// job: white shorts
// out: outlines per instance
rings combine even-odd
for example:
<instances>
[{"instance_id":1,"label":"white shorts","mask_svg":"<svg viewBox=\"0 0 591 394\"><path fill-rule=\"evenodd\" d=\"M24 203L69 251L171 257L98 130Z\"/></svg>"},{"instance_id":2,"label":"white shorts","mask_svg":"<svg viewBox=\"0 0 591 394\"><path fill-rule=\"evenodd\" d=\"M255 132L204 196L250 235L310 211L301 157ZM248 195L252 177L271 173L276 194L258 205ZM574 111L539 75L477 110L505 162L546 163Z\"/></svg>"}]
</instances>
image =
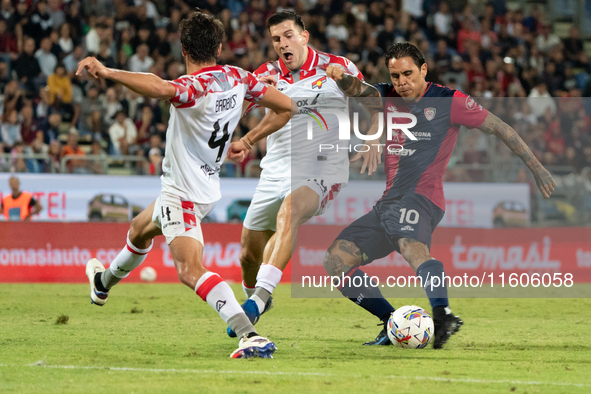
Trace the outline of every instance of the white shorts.
<instances>
[{"instance_id":1,"label":"white shorts","mask_svg":"<svg viewBox=\"0 0 591 394\"><path fill-rule=\"evenodd\" d=\"M200 225L201 221L214 207L216 203L201 204L185 200L178 196L163 190L155 203L152 218L152 222L161 230L166 239L168 245L178 236L190 237L197 240L204 246L204 242L202 232Z\"/></svg>"},{"instance_id":2,"label":"white shorts","mask_svg":"<svg viewBox=\"0 0 591 394\"><path fill-rule=\"evenodd\" d=\"M314 216L322 215L330 206L342 188L346 186L346 183L331 183L321 179L315 178L296 180L292 180L288 178L276 180L261 177L250 205L247 212L243 225L247 229L255 231L262 231L269 230L276 231L277 214L284 199L292 192L292 187L294 191L303 186L307 186L316 192L319 196L319 205Z\"/></svg>"}]
</instances>

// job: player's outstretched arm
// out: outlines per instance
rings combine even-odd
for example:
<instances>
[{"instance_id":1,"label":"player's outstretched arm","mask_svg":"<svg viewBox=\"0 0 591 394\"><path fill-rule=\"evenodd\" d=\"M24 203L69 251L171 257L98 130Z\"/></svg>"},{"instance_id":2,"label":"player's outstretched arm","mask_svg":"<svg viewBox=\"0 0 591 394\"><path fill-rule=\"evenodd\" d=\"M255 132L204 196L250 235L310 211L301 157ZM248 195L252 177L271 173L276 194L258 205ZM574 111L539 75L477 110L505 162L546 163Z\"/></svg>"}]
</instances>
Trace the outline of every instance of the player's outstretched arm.
<instances>
[{"instance_id":1,"label":"player's outstretched arm","mask_svg":"<svg viewBox=\"0 0 591 394\"><path fill-rule=\"evenodd\" d=\"M533 174L537 185L540 191L545 198L549 198L556 186L556 182L548 171L541 164L515 130L500 119L496 115L489 113L482 124L478 129L486 133L494 135L498 137L523 161Z\"/></svg>"},{"instance_id":2,"label":"player's outstretched arm","mask_svg":"<svg viewBox=\"0 0 591 394\"><path fill-rule=\"evenodd\" d=\"M373 86L362 81L355 76L345 73L345 70L341 66L332 64L328 66L326 70L327 76L336 81L338 87L349 97L380 97L379 91Z\"/></svg>"},{"instance_id":3,"label":"player's outstretched arm","mask_svg":"<svg viewBox=\"0 0 591 394\"><path fill-rule=\"evenodd\" d=\"M239 141L231 143L227 153L227 157L232 160L240 162L245 158L247 153L256 142L266 137L282 128L298 111L296 103L287 96L271 86L268 86L265 95L256 103L261 106L270 109L262 120Z\"/></svg>"},{"instance_id":4,"label":"player's outstretched arm","mask_svg":"<svg viewBox=\"0 0 591 394\"><path fill-rule=\"evenodd\" d=\"M85 69L89 75L95 78L105 78L121 84L135 92L143 96L165 100L172 100L175 96L176 90L174 86L170 83L153 74L147 73L130 72L106 67L94 57L87 57L78 64L76 75L81 76Z\"/></svg>"}]
</instances>

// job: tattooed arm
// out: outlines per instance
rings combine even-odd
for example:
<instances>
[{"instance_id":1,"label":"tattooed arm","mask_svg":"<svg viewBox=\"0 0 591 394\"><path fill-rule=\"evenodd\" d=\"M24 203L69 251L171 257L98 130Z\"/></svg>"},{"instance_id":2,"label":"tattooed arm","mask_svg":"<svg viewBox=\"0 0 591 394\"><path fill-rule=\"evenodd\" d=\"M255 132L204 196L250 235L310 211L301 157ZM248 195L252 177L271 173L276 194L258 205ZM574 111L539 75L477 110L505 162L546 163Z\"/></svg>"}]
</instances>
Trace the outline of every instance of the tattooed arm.
<instances>
[{"instance_id":1,"label":"tattooed arm","mask_svg":"<svg viewBox=\"0 0 591 394\"><path fill-rule=\"evenodd\" d=\"M494 135L501 139L526 165L530 170L534 176L537 185L540 191L545 198L549 198L556 186L556 182L548 171L542 165L534 155L526 144L512 127L508 125L492 113L489 113L483 123L478 129L486 133Z\"/></svg>"},{"instance_id":2,"label":"tattooed arm","mask_svg":"<svg viewBox=\"0 0 591 394\"><path fill-rule=\"evenodd\" d=\"M383 106L380 93L375 87L362 81L358 78L350 74L346 74L344 69L338 65L329 65L326 71L328 77L336 81L338 87L342 91L349 97L356 97L358 102L372 115L372 123L366 135L377 134L380 118L382 115ZM370 146L369 150L365 152L360 152L351 159L351 162L355 162L361 159L364 159L360 173L364 173L367 166L368 176L377 171L377 165L381 163L381 152L379 139L374 140L367 140L366 144Z\"/></svg>"}]
</instances>

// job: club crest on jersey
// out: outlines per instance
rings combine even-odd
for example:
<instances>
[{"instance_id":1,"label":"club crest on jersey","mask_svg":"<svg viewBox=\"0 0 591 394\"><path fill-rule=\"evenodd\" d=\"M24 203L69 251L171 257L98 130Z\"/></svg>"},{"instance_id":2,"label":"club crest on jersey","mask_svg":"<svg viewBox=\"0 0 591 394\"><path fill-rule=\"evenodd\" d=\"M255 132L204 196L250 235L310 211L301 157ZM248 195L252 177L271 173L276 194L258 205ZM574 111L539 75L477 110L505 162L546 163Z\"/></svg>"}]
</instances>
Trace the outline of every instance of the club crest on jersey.
<instances>
[{"instance_id":1,"label":"club crest on jersey","mask_svg":"<svg viewBox=\"0 0 591 394\"><path fill-rule=\"evenodd\" d=\"M319 89L322 88L323 83L326 82L327 78L326 76L323 77L317 80L312 83L312 89L319 88Z\"/></svg>"},{"instance_id":2,"label":"club crest on jersey","mask_svg":"<svg viewBox=\"0 0 591 394\"><path fill-rule=\"evenodd\" d=\"M436 109L433 107L429 107L424 109L424 113L425 117L428 121L430 121L434 118L436 113Z\"/></svg>"}]
</instances>

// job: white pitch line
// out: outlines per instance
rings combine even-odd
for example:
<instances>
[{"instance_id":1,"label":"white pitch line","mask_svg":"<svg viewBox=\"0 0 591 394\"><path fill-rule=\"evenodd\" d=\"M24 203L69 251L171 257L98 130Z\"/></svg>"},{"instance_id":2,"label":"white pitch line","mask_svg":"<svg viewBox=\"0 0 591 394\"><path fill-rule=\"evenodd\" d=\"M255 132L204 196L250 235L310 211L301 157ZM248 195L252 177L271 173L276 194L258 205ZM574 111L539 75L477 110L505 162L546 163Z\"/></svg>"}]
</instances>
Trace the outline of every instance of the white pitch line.
<instances>
[{"instance_id":1,"label":"white pitch line","mask_svg":"<svg viewBox=\"0 0 591 394\"><path fill-rule=\"evenodd\" d=\"M214 374L242 374L265 375L282 375L311 376L332 377L341 375L326 373L304 372L259 371L198 370L188 369L164 369L144 368L122 367L94 366L56 365L43 365L41 361L27 365L29 367L38 367L62 369L84 369L88 370L93 369L102 370L136 372L173 373ZM452 378L421 376L406 376L388 375L383 377L398 379L408 379L438 381L461 383L496 384L537 385L545 385L575 387L591 387L591 384L562 382L527 381L511 380L486 380L467 378ZM368 377L365 375L348 375L354 377ZM0 367L12 367L10 365L0 364ZM17 367L17 364L12 366Z\"/></svg>"},{"instance_id":2,"label":"white pitch line","mask_svg":"<svg viewBox=\"0 0 591 394\"><path fill-rule=\"evenodd\" d=\"M414 376L400 376L390 375L386 377L393 378L411 379L424 380L422 379L437 381L447 381L463 383L472 383L495 384L506 384L539 385L569 386L580 387L591 387L591 384L562 382L553 382L531 381L523 381L501 380L483 380L468 378L459 379L457 378L430 377Z\"/></svg>"}]
</instances>

